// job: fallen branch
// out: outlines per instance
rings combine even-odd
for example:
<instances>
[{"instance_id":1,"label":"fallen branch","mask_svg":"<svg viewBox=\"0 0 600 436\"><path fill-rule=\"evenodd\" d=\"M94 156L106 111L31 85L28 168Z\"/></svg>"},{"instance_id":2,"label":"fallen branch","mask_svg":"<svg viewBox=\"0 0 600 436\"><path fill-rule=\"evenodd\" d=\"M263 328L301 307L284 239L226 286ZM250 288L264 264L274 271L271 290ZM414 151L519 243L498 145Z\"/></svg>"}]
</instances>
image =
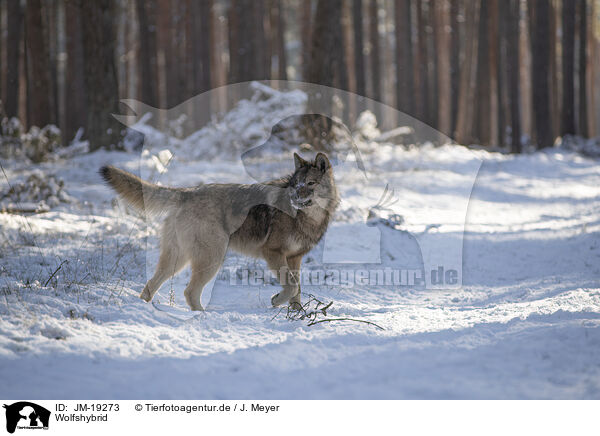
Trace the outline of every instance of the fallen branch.
<instances>
[{"instance_id":1,"label":"fallen branch","mask_svg":"<svg viewBox=\"0 0 600 436\"><path fill-rule=\"evenodd\" d=\"M333 300L326 304L311 294L308 294L308 299L306 303L302 305L297 303L288 305L285 318L291 321L307 320L308 322L307 326L311 326L322 322L343 321L349 321L358 322L371 325L383 330L384 328L372 322L358 319L348 318L326 318L328 309L333 305ZM271 319L273 320L282 312L283 308ZM315 303L313 309L310 308L312 303Z\"/></svg>"},{"instance_id":2,"label":"fallen branch","mask_svg":"<svg viewBox=\"0 0 600 436\"><path fill-rule=\"evenodd\" d=\"M363 323L367 324L372 325L382 330L384 330L384 328L375 323L369 321L350 318L325 318L327 319L323 319L315 321L309 323L308 326L311 326L319 323L337 321L351 321Z\"/></svg>"}]
</instances>

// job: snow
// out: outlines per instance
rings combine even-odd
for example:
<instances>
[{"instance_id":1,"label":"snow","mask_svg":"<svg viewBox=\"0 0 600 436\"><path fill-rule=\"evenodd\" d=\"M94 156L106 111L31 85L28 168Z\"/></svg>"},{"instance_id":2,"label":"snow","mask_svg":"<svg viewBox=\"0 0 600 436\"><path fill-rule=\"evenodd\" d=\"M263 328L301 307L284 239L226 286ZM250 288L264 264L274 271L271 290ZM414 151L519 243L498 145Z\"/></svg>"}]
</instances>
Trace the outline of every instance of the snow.
<instances>
[{"instance_id":1,"label":"snow","mask_svg":"<svg viewBox=\"0 0 600 436\"><path fill-rule=\"evenodd\" d=\"M252 182L238 153L265 140L272 122L296 111L306 98L300 93L273 93L273 100L245 101L221 120L185 138L168 137L141 123L147 146L144 151L84 153L85 148L74 143L73 152L34 165L17 160L2 162L8 179L15 182L40 173L50 180L63 180L66 201L52 202L50 212L25 215L0 213L0 374L0 397L45 399L108 398L222 399L243 398L600 398L600 174L597 160L565 147L516 156L472 150L456 145L407 147L365 142L363 158L367 175L357 169L351 154L334 169L343 201L327 236L303 261L305 271L339 270L347 272L395 266L429 276L427 265L454 265L460 278L458 285L411 284L325 283L303 286L303 291L332 304L327 316L367 320L384 328L350 321L327 322L310 326L304 321L287 320L284 313L270 307L270 296L279 290L270 279L239 285L240 268L261 272L265 263L230 253L212 288L202 294L206 313L189 313L182 292L190 274L186 270L164 284L152 305L137 298L157 259L159 220L147 223L115 198L96 173L100 165L113 164L165 185L188 186L203 182ZM266 174L283 166L293 169L290 157L267 154L260 160ZM226 148L227 141L244 131L243 141ZM211 154L207 145L218 136L220 149ZM381 202L386 185L393 198ZM4 178L0 192L9 190ZM368 114L362 120L373 127ZM269 119L263 114L278 112Z\"/></svg>"}]
</instances>

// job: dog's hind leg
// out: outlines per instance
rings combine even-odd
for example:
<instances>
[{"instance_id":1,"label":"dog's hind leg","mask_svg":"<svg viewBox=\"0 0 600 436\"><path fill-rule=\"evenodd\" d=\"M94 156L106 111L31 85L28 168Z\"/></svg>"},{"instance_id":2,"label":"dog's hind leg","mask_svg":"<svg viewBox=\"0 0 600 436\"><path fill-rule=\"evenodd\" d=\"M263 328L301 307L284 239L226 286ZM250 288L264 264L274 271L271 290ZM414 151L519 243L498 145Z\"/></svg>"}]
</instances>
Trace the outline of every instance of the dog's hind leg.
<instances>
[{"instance_id":1,"label":"dog's hind leg","mask_svg":"<svg viewBox=\"0 0 600 436\"><path fill-rule=\"evenodd\" d=\"M204 309L201 303L201 296L204 288L217 273L222 265L224 260L228 244L228 238L215 238L210 244L206 242L202 244L202 247L210 247L210 249L196 249L193 256L191 265L192 273L190 281L184 292L185 298L192 311L203 311Z\"/></svg>"},{"instance_id":2,"label":"dog's hind leg","mask_svg":"<svg viewBox=\"0 0 600 436\"><path fill-rule=\"evenodd\" d=\"M179 247L174 239L170 240L163 236L161 243L161 251L159 261L155 272L152 278L148 281L139 297L147 302L151 301L156 293L165 281L177 273L187 264L188 260L183 251Z\"/></svg>"}]
</instances>

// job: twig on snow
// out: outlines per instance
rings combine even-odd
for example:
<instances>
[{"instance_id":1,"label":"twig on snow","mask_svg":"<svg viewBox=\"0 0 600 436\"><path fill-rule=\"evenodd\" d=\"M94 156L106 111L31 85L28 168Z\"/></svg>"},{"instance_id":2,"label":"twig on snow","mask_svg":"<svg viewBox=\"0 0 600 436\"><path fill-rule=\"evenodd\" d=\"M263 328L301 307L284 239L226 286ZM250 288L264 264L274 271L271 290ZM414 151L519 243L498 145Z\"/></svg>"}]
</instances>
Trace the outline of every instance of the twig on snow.
<instances>
[{"instance_id":1,"label":"twig on snow","mask_svg":"<svg viewBox=\"0 0 600 436\"><path fill-rule=\"evenodd\" d=\"M290 304L287 308L285 318L291 321L307 320L308 322L307 326L311 326L319 323L337 321L349 321L358 322L374 326L384 331L384 328L370 321L356 319L343 317L333 318L327 318L327 312L333 304L333 300L326 304L311 294L308 294L308 299L306 303L302 305L297 303ZM274 319L283 311L282 307L272 319ZM311 304L314 304L314 308L311 309Z\"/></svg>"},{"instance_id":2,"label":"twig on snow","mask_svg":"<svg viewBox=\"0 0 600 436\"><path fill-rule=\"evenodd\" d=\"M68 260L63 260L50 276L47 280L44 285L45 288L51 280L61 268L62 268L63 264L68 263Z\"/></svg>"}]
</instances>

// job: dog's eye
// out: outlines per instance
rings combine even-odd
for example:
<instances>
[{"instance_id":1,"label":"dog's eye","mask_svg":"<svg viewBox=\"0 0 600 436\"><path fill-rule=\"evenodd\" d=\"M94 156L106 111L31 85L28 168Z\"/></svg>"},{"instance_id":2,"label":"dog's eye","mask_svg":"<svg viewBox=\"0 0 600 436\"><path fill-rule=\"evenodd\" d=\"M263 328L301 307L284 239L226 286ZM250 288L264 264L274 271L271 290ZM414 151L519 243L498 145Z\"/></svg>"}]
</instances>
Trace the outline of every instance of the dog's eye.
<instances>
[{"instance_id":1,"label":"dog's eye","mask_svg":"<svg viewBox=\"0 0 600 436\"><path fill-rule=\"evenodd\" d=\"M309 186L313 186L317 183L314 181L310 181L306 184Z\"/></svg>"}]
</instances>

